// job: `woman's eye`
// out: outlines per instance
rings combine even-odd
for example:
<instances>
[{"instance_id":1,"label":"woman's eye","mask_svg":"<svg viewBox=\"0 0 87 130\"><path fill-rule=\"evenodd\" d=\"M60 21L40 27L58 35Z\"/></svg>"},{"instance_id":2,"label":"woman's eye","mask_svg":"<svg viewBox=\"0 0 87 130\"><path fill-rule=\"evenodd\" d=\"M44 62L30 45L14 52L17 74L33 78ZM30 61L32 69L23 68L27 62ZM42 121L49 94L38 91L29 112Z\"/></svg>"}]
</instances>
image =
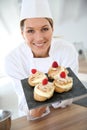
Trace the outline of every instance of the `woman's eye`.
<instances>
[{"instance_id":1,"label":"woman's eye","mask_svg":"<svg viewBox=\"0 0 87 130\"><path fill-rule=\"evenodd\" d=\"M42 31L48 31L50 29L48 28L43 28Z\"/></svg>"},{"instance_id":2,"label":"woman's eye","mask_svg":"<svg viewBox=\"0 0 87 130\"><path fill-rule=\"evenodd\" d=\"M27 33L34 33L34 30L27 30Z\"/></svg>"}]
</instances>

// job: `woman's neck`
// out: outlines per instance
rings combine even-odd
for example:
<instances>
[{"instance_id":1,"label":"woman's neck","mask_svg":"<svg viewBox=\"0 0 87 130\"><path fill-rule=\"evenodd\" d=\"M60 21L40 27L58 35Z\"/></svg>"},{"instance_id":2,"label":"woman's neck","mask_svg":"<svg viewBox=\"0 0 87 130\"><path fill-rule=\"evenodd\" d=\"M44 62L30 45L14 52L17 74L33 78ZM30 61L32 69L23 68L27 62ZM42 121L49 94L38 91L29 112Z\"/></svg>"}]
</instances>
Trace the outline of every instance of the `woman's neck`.
<instances>
[{"instance_id":1,"label":"woman's neck","mask_svg":"<svg viewBox=\"0 0 87 130\"><path fill-rule=\"evenodd\" d=\"M48 55L42 55L38 56L40 55L34 55L33 53L33 57L36 58L44 58L49 57L49 53Z\"/></svg>"},{"instance_id":2,"label":"woman's neck","mask_svg":"<svg viewBox=\"0 0 87 130\"><path fill-rule=\"evenodd\" d=\"M44 58L49 57L49 51L48 49L47 53L43 54L44 53L40 54L36 54L32 52L33 53L33 57L36 58Z\"/></svg>"}]
</instances>

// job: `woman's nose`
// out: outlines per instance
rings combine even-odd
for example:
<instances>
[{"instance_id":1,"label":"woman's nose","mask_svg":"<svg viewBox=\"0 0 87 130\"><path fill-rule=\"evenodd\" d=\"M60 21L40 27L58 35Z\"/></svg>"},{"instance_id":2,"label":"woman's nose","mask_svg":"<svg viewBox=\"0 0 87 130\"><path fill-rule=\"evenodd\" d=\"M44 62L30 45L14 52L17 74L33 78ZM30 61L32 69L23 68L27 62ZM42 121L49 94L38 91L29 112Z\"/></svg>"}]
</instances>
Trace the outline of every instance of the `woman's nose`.
<instances>
[{"instance_id":1,"label":"woman's nose","mask_svg":"<svg viewBox=\"0 0 87 130\"><path fill-rule=\"evenodd\" d=\"M44 38L42 33L40 32L36 32L35 37L35 39L39 42L41 42L43 39Z\"/></svg>"}]
</instances>

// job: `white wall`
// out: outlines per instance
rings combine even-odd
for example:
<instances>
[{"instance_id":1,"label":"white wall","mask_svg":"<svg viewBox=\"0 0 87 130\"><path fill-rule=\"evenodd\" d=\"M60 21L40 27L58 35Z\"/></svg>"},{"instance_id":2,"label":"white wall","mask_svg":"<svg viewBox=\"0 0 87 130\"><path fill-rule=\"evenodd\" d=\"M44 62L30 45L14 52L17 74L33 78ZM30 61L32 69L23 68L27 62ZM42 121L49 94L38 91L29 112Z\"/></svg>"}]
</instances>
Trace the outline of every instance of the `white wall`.
<instances>
[{"instance_id":1,"label":"white wall","mask_svg":"<svg viewBox=\"0 0 87 130\"><path fill-rule=\"evenodd\" d=\"M75 42L83 44L86 49L87 49L87 0L54 0L56 1L52 0L49 0L49 2L51 10L55 24L55 28L54 35L59 36L57 35L62 35L64 39L71 41L72 43Z\"/></svg>"},{"instance_id":2,"label":"white wall","mask_svg":"<svg viewBox=\"0 0 87 130\"><path fill-rule=\"evenodd\" d=\"M78 22L68 21L61 25L57 25L56 23L55 28L54 36L55 35L61 35L65 38L63 39L66 39L74 43L75 42L81 43L85 45L84 46L87 50L87 18L82 18L84 19L80 19Z\"/></svg>"}]
</instances>

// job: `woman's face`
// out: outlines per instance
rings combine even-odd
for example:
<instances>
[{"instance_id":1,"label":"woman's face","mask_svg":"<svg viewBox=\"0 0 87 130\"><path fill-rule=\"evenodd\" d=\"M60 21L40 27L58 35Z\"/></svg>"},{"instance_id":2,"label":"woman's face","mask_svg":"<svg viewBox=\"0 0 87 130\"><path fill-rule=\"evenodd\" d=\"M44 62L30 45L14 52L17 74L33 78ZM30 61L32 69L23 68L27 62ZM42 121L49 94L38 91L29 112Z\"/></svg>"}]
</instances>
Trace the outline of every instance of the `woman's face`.
<instances>
[{"instance_id":1,"label":"woman's face","mask_svg":"<svg viewBox=\"0 0 87 130\"><path fill-rule=\"evenodd\" d=\"M53 29L50 24L48 20L44 18L29 18L31 19L26 19L24 22L24 27L22 31L23 38L24 38L26 42L29 46L31 49L33 53L34 57L45 57L49 56L49 50L51 42L53 31Z\"/></svg>"}]
</instances>

